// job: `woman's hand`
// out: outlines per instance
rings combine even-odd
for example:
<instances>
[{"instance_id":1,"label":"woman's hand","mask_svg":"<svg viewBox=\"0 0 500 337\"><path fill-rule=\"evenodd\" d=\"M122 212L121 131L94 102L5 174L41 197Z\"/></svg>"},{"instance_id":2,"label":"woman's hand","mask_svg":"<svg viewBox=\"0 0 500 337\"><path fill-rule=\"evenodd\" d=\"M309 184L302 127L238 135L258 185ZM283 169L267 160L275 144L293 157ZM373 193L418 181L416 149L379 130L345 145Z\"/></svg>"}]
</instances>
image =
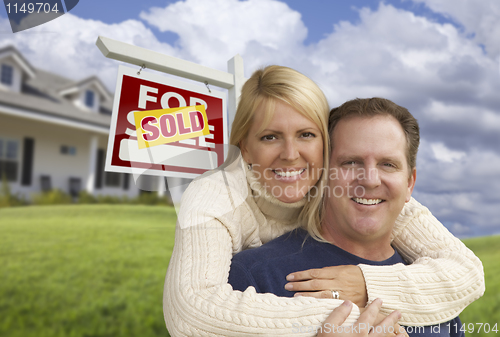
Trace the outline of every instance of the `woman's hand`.
<instances>
[{"instance_id":1,"label":"woman's hand","mask_svg":"<svg viewBox=\"0 0 500 337\"><path fill-rule=\"evenodd\" d=\"M336 291L340 294L340 299L346 300L350 300L361 308L366 306L368 299L364 277L360 268L354 265L345 265L339 266L325 267L320 269L313 269L292 273L287 276L288 283L285 285L285 289L296 292L294 296L306 296L320 298L333 298L332 290Z\"/></svg>"},{"instance_id":2,"label":"woman's hand","mask_svg":"<svg viewBox=\"0 0 500 337\"><path fill-rule=\"evenodd\" d=\"M344 303L332 311L323 324L322 329L317 335L319 337L333 336L340 337L386 337L391 336L402 337L407 336L404 330L394 329L396 324L401 315L397 310L393 312L379 323L376 323L383 300L377 299L367 307L357 320L353 326L342 326L342 325L351 312L352 304L350 301L344 301Z\"/></svg>"}]
</instances>

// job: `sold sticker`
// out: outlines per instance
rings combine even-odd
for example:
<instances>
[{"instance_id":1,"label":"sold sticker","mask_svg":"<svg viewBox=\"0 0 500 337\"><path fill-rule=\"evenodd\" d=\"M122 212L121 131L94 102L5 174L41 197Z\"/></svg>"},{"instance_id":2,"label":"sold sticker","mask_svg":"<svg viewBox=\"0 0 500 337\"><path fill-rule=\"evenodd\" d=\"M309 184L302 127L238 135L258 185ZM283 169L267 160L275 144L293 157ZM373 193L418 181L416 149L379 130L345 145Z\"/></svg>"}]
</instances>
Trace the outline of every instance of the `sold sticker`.
<instances>
[{"instance_id":1,"label":"sold sticker","mask_svg":"<svg viewBox=\"0 0 500 337\"><path fill-rule=\"evenodd\" d=\"M186 107L141 111L135 111L134 116L137 134L137 138L139 149L147 148L155 146L197 137L209 135L209 129L206 111L204 105L195 105Z\"/></svg>"}]
</instances>

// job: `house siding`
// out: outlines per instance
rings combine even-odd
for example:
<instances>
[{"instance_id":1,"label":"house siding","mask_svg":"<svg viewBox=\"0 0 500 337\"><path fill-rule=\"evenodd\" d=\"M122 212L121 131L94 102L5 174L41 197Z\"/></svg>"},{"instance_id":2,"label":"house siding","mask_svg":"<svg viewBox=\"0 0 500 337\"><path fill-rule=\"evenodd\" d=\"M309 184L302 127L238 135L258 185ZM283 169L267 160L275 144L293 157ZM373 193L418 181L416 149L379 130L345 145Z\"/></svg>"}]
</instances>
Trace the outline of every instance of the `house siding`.
<instances>
[{"instance_id":1,"label":"house siding","mask_svg":"<svg viewBox=\"0 0 500 337\"><path fill-rule=\"evenodd\" d=\"M0 115L0 137L17 140L19 144L17 181L9 183L13 193L19 193L29 200L32 194L41 192L41 176L50 176L50 184L53 189L59 189L69 194L70 179L80 179L82 189L86 188L90 174L89 165L91 137L97 136L91 132L30 120L3 115ZM34 152L32 158L32 165L31 184L27 185L22 184L22 169L24 164L23 151L23 143L25 139L32 139L34 143ZM108 187L103 184L102 188L95 189L93 195L105 195L135 197L140 191L136 188L123 189L123 184L119 187ZM98 148L105 149L107 144L107 136L98 135ZM76 148L76 154L61 154L62 145Z\"/></svg>"}]
</instances>

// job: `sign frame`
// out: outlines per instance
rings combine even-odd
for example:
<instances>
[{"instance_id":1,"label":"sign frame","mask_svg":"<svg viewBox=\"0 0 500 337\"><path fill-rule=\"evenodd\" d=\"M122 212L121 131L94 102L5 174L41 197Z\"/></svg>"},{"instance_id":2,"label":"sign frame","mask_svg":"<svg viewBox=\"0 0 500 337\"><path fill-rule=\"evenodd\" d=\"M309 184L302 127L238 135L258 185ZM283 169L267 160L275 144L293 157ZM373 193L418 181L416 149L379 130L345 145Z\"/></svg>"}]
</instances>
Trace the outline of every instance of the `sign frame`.
<instances>
[{"instance_id":1,"label":"sign frame","mask_svg":"<svg viewBox=\"0 0 500 337\"><path fill-rule=\"evenodd\" d=\"M131 165L130 167L114 165L112 162L116 145L115 142L117 136L116 131L118 121L119 105L123 88L123 81L125 76L147 81L158 83L160 85L174 87L185 91L189 91L201 95L213 97L222 100L222 124L223 140L222 144L217 144L219 156L223 150L223 159L227 157L228 131L228 120L227 107L228 93L212 89L208 90L206 86L199 85L171 77L164 76L145 71L139 72L135 69L121 65L119 65L115 94L111 119L110 131L108 140L107 153L105 163L105 171L125 173L129 173L135 176L144 174L149 176L172 177L193 179L202 174L200 173L166 170L162 170L147 168L142 165L134 166L134 161L130 161ZM145 149L149 154L151 160L155 150L157 155L160 150L166 151L162 147L168 147L167 144ZM204 171L218 167L220 163L218 156L214 167L213 159L209 159L209 166L204 166ZM203 150L198 150L200 151L216 153L215 151ZM181 147L174 144L170 147ZM149 165L162 165L158 164L150 163ZM148 164L143 161L140 163ZM213 132L219 132L217 129ZM127 135L131 136L128 132Z\"/></svg>"}]
</instances>

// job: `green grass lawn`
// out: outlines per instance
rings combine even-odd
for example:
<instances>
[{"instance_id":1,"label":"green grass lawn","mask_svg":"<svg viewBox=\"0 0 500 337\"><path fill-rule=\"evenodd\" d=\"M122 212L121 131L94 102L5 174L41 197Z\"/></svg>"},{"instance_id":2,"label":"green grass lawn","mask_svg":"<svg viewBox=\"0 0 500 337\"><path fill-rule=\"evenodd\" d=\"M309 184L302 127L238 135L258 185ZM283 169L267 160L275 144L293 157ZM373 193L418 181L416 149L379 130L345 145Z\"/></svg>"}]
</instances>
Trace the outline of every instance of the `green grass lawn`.
<instances>
[{"instance_id":1,"label":"green grass lawn","mask_svg":"<svg viewBox=\"0 0 500 337\"><path fill-rule=\"evenodd\" d=\"M162 306L162 296L164 279L173 244L175 221L176 217L174 209L169 207L126 205L79 205L75 206L44 206L0 209L0 336L17 337L96 336L168 336L163 319Z\"/></svg>"},{"instance_id":2,"label":"green grass lawn","mask_svg":"<svg viewBox=\"0 0 500 337\"><path fill-rule=\"evenodd\" d=\"M175 210L170 207L129 205L70 205L66 206L35 206L0 209L0 336L45 337L103 337L168 336L163 319L162 306L163 283L174 240ZM484 264L487 290L483 297L469 306L460 316L464 324L475 323L500 323L500 236L464 240L466 244L480 257ZM492 336L498 333L487 334L466 334L470 336Z\"/></svg>"},{"instance_id":3,"label":"green grass lawn","mask_svg":"<svg viewBox=\"0 0 500 337\"><path fill-rule=\"evenodd\" d=\"M464 240L464 243L481 259L484 268L486 289L485 294L478 300L469 305L460 315L462 322L468 328L472 328L471 322L475 327L474 334L466 334L469 336L500 336L500 236L490 236L488 237L475 238ZM487 323L491 328L497 323L498 332L485 333L483 328L480 333L476 333L481 323Z\"/></svg>"}]
</instances>

